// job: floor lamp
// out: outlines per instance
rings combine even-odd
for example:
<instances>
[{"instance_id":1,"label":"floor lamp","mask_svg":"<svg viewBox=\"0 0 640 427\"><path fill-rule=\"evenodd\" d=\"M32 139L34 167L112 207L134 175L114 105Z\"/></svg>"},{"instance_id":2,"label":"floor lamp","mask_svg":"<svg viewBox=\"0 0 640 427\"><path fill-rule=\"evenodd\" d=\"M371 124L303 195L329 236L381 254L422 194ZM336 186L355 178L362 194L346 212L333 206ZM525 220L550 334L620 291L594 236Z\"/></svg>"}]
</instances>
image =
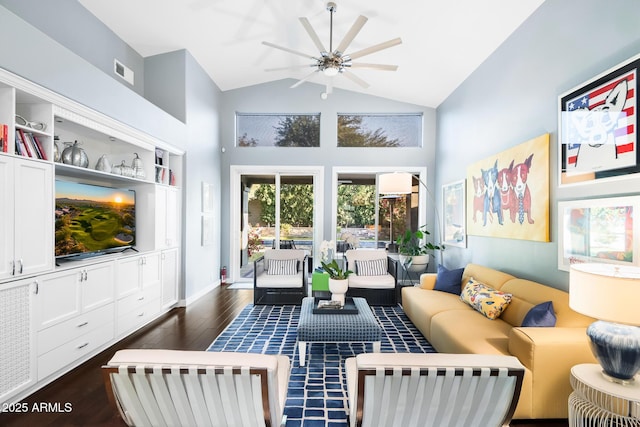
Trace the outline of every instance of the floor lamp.
<instances>
[{"instance_id":1,"label":"floor lamp","mask_svg":"<svg viewBox=\"0 0 640 427\"><path fill-rule=\"evenodd\" d=\"M393 172L391 173L383 173L378 176L378 191L380 194L393 195L408 194L412 193L412 185L414 179L425 188L429 198L433 204L436 221L436 225L438 229L438 234L441 233L439 217L437 208L435 206L435 202L429 189L425 183L417 177L410 173L406 172ZM443 255L441 249L440 254L440 265L443 261Z\"/></svg>"},{"instance_id":2,"label":"floor lamp","mask_svg":"<svg viewBox=\"0 0 640 427\"><path fill-rule=\"evenodd\" d=\"M390 215L390 243L392 246L395 242L393 238L393 217L395 200L401 197L399 194L391 194L381 197L384 199L388 199L389 201Z\"/></svg>"}]
</instances>

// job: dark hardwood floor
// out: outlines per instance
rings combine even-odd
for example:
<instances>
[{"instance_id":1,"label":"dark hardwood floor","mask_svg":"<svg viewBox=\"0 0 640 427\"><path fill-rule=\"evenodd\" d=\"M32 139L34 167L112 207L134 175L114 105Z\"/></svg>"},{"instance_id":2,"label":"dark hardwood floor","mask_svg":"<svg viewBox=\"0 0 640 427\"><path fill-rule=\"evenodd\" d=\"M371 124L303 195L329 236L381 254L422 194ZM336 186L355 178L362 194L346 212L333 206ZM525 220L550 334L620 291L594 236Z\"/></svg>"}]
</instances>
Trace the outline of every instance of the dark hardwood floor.
<instances>
[{"instance_id":1,"label":"dark hardwood floor","mask_svg":"<svg viewBox=\"0 0 640 427\"><path fill-rule=\"evenodd\" d=\"M253 292L249 290L232 290L222 287L214 290L187 308L177 308L164 315L144 328L107 349L67 374L36 392L21 402L29 409L26 413L0 413L0 426L84 426L108 426L120 427L125 426L118 413L108 403L100 367L107 363L117 349L130 348L157 348L187 350L205 350L212 342L237 315L246 304L253 301ZM533 422L515 421L511 425L531 427L567 427L566 420ZM49 411L37 411L41 404L47 405Z\"/></svg>"}]
</instances>

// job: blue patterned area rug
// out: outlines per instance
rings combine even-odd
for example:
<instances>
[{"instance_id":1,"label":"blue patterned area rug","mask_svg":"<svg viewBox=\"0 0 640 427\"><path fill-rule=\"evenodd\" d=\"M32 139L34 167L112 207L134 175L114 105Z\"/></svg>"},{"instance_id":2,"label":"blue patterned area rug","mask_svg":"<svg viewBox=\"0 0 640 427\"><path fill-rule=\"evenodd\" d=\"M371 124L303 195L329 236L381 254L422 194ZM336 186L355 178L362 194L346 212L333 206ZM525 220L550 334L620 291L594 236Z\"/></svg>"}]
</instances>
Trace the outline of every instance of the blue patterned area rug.
<instances>
[{"instance_id":1,"label":"blue patterned area rug","mask_svg":"<svg viewBox=\"0 0 640 427\"><path fill-rule=\"evenodd\" d=\"M285 305L278 306L270 305L256 306L249 304L242 311L211 345L207 351L229 351L288 355L292 363L292 367L285 410L287 417L287 427L347 427L346 411L347 407L346 380L344 373L344 362L346 358L365 352L372 352L372 343L317 343L309 345L306 366L300 368L296 343L296 332L301 306ZM372 311L383 328L381 352L402 352L423 353L436 352L405 315L401 307L389 307L373 306Z\"/></svg>"}]
</instances>

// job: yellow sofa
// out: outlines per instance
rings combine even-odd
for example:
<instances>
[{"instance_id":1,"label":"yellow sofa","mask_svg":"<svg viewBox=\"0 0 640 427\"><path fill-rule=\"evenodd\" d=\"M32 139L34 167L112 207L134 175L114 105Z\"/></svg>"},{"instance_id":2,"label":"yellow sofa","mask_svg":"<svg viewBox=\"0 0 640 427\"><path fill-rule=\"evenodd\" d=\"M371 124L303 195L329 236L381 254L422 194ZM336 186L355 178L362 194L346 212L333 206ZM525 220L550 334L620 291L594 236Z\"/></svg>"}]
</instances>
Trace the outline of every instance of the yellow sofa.
<instances>
[{"instance_id":1,"label":"yellow sofa","mask_svg":"<svg viewBox=\"0 0 640 427\"><path fill-rule=\"evenodd\" d=\"M471 277L495 289L513 294L511 302L498 319L490 320L460 300L459 295L433 290L437 274L427 273L422 275L419 286L402 288L402 305L406 314L438 352L445 353L500 354L516 356L526 368L523 386L514 419L568 418L568 397L571 392L570 379L571 366L582 363L597 363L590 349L586 328L594 319L582 315L569 308L568 293L536 282L518 278L503 272L476 264L468 264L464 270L462 278L462 289ZM533 306L552 300L556 319L556 327L520 327L525 316Z\"/></svg>"}]
</instances>

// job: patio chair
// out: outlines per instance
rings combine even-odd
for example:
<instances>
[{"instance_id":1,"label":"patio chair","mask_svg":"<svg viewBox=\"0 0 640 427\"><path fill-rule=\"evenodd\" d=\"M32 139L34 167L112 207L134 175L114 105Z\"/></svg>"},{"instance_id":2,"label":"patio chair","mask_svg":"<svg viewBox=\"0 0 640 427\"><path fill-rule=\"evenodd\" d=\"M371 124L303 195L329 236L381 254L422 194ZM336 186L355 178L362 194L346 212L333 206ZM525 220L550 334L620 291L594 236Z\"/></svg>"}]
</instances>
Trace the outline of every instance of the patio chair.
<instances>
[{"instance_id":1,"label":"patio chair","mask_svg":"<svg viewBox=\"0 0 640 427\"><path fill-rule=\"evenodd\" d=\"M119 350L103 369L106 390L110 403L117 408L128 426L247 426L284 426L287 418L283 414L289 379L290 365L288 356L243 353L161 350Z\"/></svg>"},{"instance_id":2,"label":"patio chair","mask_svg":"<svg viewBox=\"0 0 640 427\"><path fill-rule=\"evenodd\" d=\"M447 427L490 427L507 426L513 416L519 397L525 369L514 356L465 354L367 353L345 360L349 406L348 415L350 426L387 427L401 426L406 427L430 426Z\"/></svg>"},{"instance_id":3,"label":"patio chair","mask_svg":"<svg viewBox=\"0 0 640 427\"><path fill-rule=\"evenodd\" d=\"M393 306L397 304L398 298L398 283L397 279L398 273L397 261L388 257L387 252L383 249L353 249L345 251L346 268L355 272L349 276L349 288L347 292L347 296L354 297L364 297L370 305L382 305Z\"/></svg>"},{"instance_id":4,"label":"patio chair","mask_svg":"<svg viewBox=\"0 0 640 427\"><path fill-rule=\"evenodd\" d=\"M273 249L265 251L264 255L254 261L254 304L293 304L300 305L307 292L308 275L307 268L308 257L305 251L300 249Z\"/></svg>"}]
</instances>

